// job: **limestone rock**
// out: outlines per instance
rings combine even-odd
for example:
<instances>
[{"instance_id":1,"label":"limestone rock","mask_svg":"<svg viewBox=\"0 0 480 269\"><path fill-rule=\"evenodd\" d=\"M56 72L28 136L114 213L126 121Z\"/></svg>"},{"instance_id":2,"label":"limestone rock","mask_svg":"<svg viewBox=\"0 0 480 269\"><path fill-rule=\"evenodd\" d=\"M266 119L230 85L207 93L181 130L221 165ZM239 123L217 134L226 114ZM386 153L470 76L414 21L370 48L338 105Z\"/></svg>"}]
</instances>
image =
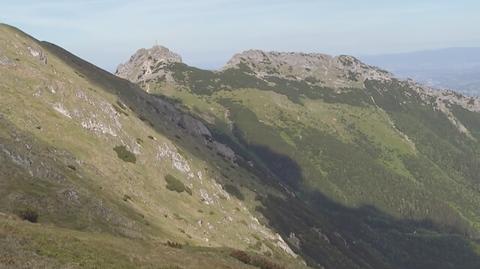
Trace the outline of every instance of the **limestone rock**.
<instances>
[{"instance_id":1,"label":"limestone rock","mask_svg":"<svg viewBox=\"0 0 480 269\"><path fill-rule=\"evenodd\" d=\"M42 49L29 46L27 48L31 56L40 61L41 63L46 64L47 64L47 57L45 53L44 53Z\"/></svg>"},{"instance_id":2,"label":"limestone rock","mask_svg":"<svg viewBox=\"0 0 480 269\"><path fill-rule=\"evenodd\" d=\"M232 162L234 162L236 159L236 155L234 151L232 149L225 145L216 141L213 142L215 148L218 153L226 159Z\"/></svg>"},{"instance_id":3,"label":"limestone rock","mask_svg":"<svg viewBox=\"0 0 480 269\"><path fill-rule=\"evenodd\" d=\"M260 78L271 76L294 80L302 80L312 84L334 87L341 87L350 86L356 83L361 83L368 79L385 80L390 80L394 76L386 71L365 64L353 57L344 55L333 57L327 54L313 53L279 52L266 52L259 50L250 50L234 55L222 70L233 68L247 68Z\"/></svg>"},{"instance_id":4,"label":"limestone rock","mask_svg":"<svg viewBox=\"0 0 480 269\"><path fill-rule=\"evenodd\" d=\"M140 49L130 58L128 62L119 65L115 74L120 77L131 81L135 83L147 81L152 79L165 77L167 75L164 69L168 64L175 63L181 63L182 59L181 56L171 51L165 47L156 45L149 49Z\"/></svg>"},{"instance_id":5,"label":"limestone rock","mask_svg":"<svg viewBox=\"0 0 480 269\"><path fill-rule=\"evenodd\" d=\"M196 136L211 137L211 133L205 125L200 121L188 115L182 115L178 123L179 126L185 129L191 134Z\"/></svg>"}]
</instances>

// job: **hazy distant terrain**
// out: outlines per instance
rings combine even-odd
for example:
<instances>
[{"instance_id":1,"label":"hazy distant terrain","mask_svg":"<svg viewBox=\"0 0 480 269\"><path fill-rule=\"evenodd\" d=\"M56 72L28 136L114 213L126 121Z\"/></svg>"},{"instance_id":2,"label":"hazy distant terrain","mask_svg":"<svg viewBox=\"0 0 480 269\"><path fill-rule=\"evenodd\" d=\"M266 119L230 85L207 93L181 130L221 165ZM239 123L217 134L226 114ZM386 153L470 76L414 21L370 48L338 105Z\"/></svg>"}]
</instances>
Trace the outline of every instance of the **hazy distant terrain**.
<instances>
[{"instance_id":1,"label":"hazy distant terrain","mask_svg":"<svg viewBox=\"0 0 480 269\"><path fill-rule=\"evenodd\" d=\"M440 50L422 51L408 53L367 56L361 58L369 64L375 65L381 67L390 71L401 77L408 77L427 84L433 86L453 89L469 95L480 95L480 48L449 48Z\"/></svg>"}]
</instances>

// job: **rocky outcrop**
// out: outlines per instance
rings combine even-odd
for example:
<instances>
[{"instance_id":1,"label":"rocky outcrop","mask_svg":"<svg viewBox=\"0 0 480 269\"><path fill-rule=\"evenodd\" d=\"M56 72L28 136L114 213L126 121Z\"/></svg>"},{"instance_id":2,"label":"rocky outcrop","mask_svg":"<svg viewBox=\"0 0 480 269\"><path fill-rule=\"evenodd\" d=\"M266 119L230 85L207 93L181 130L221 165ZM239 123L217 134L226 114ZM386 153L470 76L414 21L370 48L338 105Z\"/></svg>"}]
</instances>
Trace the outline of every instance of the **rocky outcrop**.
<instances>
[{"instance_id":1,"label":"rocky outcrop","mask_svg":"<svg viewBox=\"0 0 480 269\"><path fill-rule=\"evenodd\" d=\"M171 51L165 47L156 45L149 49L140 49L130 58L128 62L119 65L115 74L120 77L131 81L137 83L146 81L157 78L163 78L168 80L172 80L165 71L165 67L169 64L174 63L181 63L182 59L181 56Z\"/></svg>"},{"instance_id":2,"label":"rocky outcrop","mask_svg":"<svg viewBox=\"0 0 480 269\"><path fill-rule=\"evenodd\" d=\"M259 50L250 50L234 55L222 70L227 70L231 68L247 68L260 78L271 76L294 80L301 80L313 84L332 87L346 87L363 82L368 79L383 80L389 80L394 76L386 71L365 64L351 56L341 56L333 57L329 55L316 53L275 52L266 52Z\"/></svg>"},{"instance_id":3,"label":"rocky outcrop","mask_svg":"<svg viewBox=\"0 0 480 269\"><path fill-rule=\"evenodd\" d=\"M219 154L219 155L232 162L234 162L236 159L236 155L234 151L232 149L225 145L216 141L213 141L213 144L216 150Z\"/></svg>"},{"instance_id":4,"label":"rocky outcrop","mask_svg":"<svg viewBox=\"0 0 480 269\"><path fill-rule=\"evenodd\" d=\"M200 121L196 119L191 116L187 115L183 114L185 115L181 115L180 119L179 119L177 124L182 128L186 129L189 133L195 136L201 136L210 138L212 135L208 128Z\"/></svg>"},{"instance_id":5,"label":"rocky outcrop","mask_svg":"<svg viewBox=\"0 0 480 269\"><path fill-rule=\"evenodd\" d=\"M204 143L208 145L213 149L221 156L227 160L231 161L232 163L236 161L237 157L235 153L231 148L226 145L214 140L213 136L211 132L205 124L200 120L190 115L185 113L176 107L176 105L169 102L161 98L153 98L154 102L150 102L151 107L157 112L160 113L167 119L178 126L190 135L197 137L202 139Z\"/></svg>"},{"instance_id":6,"label":"rocky outcrop","mask_svg":"<svg viewBox=\"0 0 480 269\"><path fill-rule=\"evenodd\" d=\"M480 98L476 97L468 97L456 92L449 90L441 90L420 84L412 80L405 81L409 86L409 87L417 92L424 102L433 104L436 110L438 110L445 114L449 120L458 130L460 132L464 134L471 139L476 140L467 127L458 119L452 111L452 106L459 106L466 110L474 112L480 112Z\"/></svg>"},{"instance_id":7,"label":"rocky outcrop","mask_svg":"<svg viewBox=\"0 0 480 269\"><path fill-rule=\"evenodd\" d=\"M44 53L42 49L34 47L28 46L27 48L31 56L39 61L44 64L47 64L47 57L45 53Z\"/></svg>"},{"instance_id":8,"label":"rocky outcrop","mask_svg":"<svg viewBox=\"0 0 480 269\"><path fill-rule=\"evenodd\" d=\"M451 90L441 90L420 84L412 80L407 80L406 83L419 94L424 101L428 101L428 100L433 98L439 107L446 104L451 104L460 106L468 110L475 112L480 112L480 98L476 97L466 96Z\"/></svg>"}]
</instances>

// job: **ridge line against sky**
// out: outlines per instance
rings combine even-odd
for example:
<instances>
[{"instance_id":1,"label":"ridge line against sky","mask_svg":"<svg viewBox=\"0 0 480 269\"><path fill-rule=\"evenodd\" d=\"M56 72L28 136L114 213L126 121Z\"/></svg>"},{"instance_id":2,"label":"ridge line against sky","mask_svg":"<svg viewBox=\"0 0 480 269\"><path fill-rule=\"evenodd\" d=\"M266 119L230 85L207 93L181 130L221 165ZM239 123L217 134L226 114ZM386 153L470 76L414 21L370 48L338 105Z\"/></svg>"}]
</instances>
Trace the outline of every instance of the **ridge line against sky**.
<instances>
[{"instance_id":1,"label":"ridge line against sky","mask_svg":"<svg viewBox=\"0 0 480 269\"><path fill-rule=\"evenodd\" d=\"M480 2L471 0L452 1L448 0L406 0L402 1L368 0L361 1L353 0L298 0L294 1L280 0L206 0L202 1L194 0L140 0L136 1L120 0L86 0L80 1L42 0L1 0L0 5L0 21L15 26L40 39L52 42L110 71L114 71L118 64L127 60L138 48L161 44L180 54L186 63L203 68L216 69L224 65L234 53L249 49L313 52L356 55L392 53L448 47L480 47Z\"/></svg>"}]
</instances>

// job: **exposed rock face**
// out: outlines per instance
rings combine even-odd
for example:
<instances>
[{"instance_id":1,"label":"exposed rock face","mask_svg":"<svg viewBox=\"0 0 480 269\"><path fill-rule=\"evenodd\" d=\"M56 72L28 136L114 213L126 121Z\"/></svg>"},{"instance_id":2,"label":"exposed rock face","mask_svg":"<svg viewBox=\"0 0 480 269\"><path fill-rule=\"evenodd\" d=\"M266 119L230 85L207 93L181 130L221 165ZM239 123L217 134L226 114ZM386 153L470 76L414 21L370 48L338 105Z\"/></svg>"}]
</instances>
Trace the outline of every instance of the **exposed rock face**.
<instances>
[{"instance_id":1,"label":"exposed rock face","mask_svg":"<svg viewBox=\"0 0 480 269\"><path fill-rule=\"evenodd\" d=\"M208 129L203 123L189 115L182 115L178 123L179 126L189 131L192 135L199 136L208 137L212 137L211 133Z\"/></svg>"},{"instance_id":2,"label":"exposed rock face","mask_svg":"<svg viewBox=\"0 0 480 269\"><path fill-rule=\"evenodd\" d=\"M28 46L27 48L32 57L33 57L40 61L41 63L46 64L47 64L47 57L45 54L42 49Z\"/></svg>"},{"instance_id":3,"label":"exposed rock face","mask_svg":"<svg viewBox=\"0 0 480 269\"><path fill-rule=\"evenodd\" d=\"M222 156L226 159L234 163L237 157L234 151L226 145L214 140L212 134L206 125L201 121L189 115L183 113L176 109L174 105L168 102L158 98L156 100L156 109L163 112L169 120L176 123L176 125L182 128L192 135L198 137L203 137L206 144L210 144L215 150L218 154Z\"/></svg>"},{"instance_id":4,"label":"exposed rock face","mask_svg":"<svg viewBox=\"0 0 480 269\"><path fill-rule=\"evenodd\" d=\"M236 159L236 155L234 151L232 149L225 145L216 141L213 142L213 143L216 150L219 154L228 160L232 162L234 162Z\"/></svg>"},{"instance_id":5,"label":"exposed rock face","mask_svg":"<svg viewBox=\"0 0 480 269\"><path fill-rule=\"evenodd\" d=\"M467 128L463 124L454 114L451 109L453 105L459 106L469 111L476 112L480 112L480 98L476 97L468 97L450 90L441 90L426 86L415 82L411 80L406 81L410 88L414 89L420 96L424 102L429 102L433 103L435 108L440 111L444 113L453 125L457 127L458 131L466 135L470 138L475 140L475 139Z\"/></svg>"},{"instance_id":6,"label":"exposed rock face","mask_svg":"<svg viewBox=\"0 0 480 269\"><path fill-rule=\"evenodd\" d=\"M140 49L130 58L128 62L119 65L115 74L120 77L136 83L145 81L157 78L161 78L167 75L164 71L164 67L171 63L181 63L182 61L181 57L177 54L165 47L156 45L149 49ZM167 81L171 79L166 76Z\"/></svg>"},{"instance_id":7,"label":"exposed rock face","mask_svg":"<svg viewBox=\"0 0 480 269\"><path fill-rule=\"evenodd\" d=\"M420 84L411 80L407 80L408 85L419 93L420 93L424 101L429 97L435 98L436 102L439 107L443 104L451 104L458 105L468 110L476 112L480 112L480 99L477 97L472 97L466 96L456 92L449 90L441 90Z\"/></svg>"},{"instance_id":8,"label":"exposed rock face","mask_svg":"<svg viewBox=\"0 0 480 269\"><path fill-rule=\"evenodd\" d=\"M299 80L303 80L310 83L315 84L333 87L341 87L350 86L351 82L362 82L368 79L385 80L389 80L394 76L386 71L365 64L351 56L339 56L333 57L325 54L313 53L273 52L266 52L259 50L249 50L233 56L223 69L247 67L254 72L257 77L262 78L269 76L275 76L288 79Z\"/></svg>"}]
</instances>

